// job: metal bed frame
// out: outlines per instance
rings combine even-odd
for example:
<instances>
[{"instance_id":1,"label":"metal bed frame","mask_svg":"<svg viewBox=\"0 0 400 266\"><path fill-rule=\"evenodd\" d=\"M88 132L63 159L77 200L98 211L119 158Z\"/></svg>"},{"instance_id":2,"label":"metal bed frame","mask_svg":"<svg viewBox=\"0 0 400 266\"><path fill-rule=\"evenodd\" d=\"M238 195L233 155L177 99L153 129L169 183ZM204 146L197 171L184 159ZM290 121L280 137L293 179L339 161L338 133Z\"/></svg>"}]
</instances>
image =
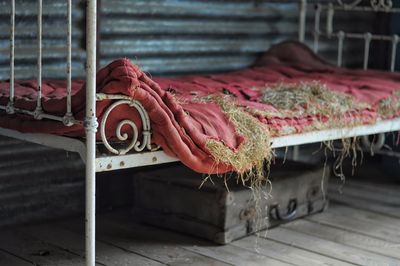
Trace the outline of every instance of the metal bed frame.
<instances>
[{"instance_id":1,"label":"metal bed frame","mask_svg":"<svg viewBox=\"0 0 400 266\"><path fill-rule=\"evenodd\" d=\"M86 228L85 237L86 265L95 266L95 192L96 172L110 171L120 169L174 162L179 160L167 155L156 147L151 147L151 124L146 111L140 103L122 95L116 95L96 94L96 34L97 0L87 0L86 15L86 49L87 53L86 66L86 115L83 121L76 120L71 109L71 20L72 0L68 0L67 25L67 110L64 116L57 116L43 112L41 104L42 64L42 0L38 0L37 59L37 80L38 88L37 105L34 111L19 109L14 106L14 67L15 13L15 0L11 0L10 33L10 84L8 104L0 108L9 114L20 113L33 116L36 120L49 119L61 122L67 126L78 124L85 128L86 136L85 141L72 138L54 135L21 133L14 130L0 128L0 134L6 136L65 150L79 153L86 165ZM390 71L394 71L397 46L399 42L399 36L378 35L370 33L351 33L343 31L334 31L333 27L335 11L371 12L400 13L400 9L392 7L392 0L351 0L349 4L342 0L336 0L336 3L326 2L316 5L314 29L314 49L317 53L320 38L337 39L338 43L337 65L342 66L343 50L343 42L348 39L363 39L365 44L364 55L364 69L368 68L371 41L387 41L392 43ZM380 121L373 125L366 125L349 128L341 128L310 132L274 138L272 142L272 147L277 148L337 139L381 133L400 130L400 118L390 120ZM105 129L108 116L115 107L125 103L138 111L141 117L143 125L143 139L139 141L139 133L134 122L127 120L121 121L117 128L117 137L122 141L126 141L128 136L120 133L122 126L129 125L133 131L133 137L127 147L122 149L115 148L106 140ZM307 0L299 0L299 40L305 42ZM99 126L96 115L96 101L110 99L114 102L109 106L101 120ZM96 153L96 145L104 145L109 152L105 154ZM326 30L321 29L321 12L326 12ZM96 144L96 132L99 127L102 143Z\"/></svg>"}]
</instances>

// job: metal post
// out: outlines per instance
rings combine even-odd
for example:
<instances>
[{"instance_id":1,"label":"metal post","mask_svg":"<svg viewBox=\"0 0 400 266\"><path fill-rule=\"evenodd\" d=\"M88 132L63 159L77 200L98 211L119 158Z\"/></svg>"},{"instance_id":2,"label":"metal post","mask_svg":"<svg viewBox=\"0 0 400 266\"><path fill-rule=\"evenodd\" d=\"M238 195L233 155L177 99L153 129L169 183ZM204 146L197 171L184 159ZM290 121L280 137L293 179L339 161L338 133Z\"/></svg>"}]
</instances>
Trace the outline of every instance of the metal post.
<instances>
[{"instance_id":1,"label":"metal post","mask_svg":"<svg viewBox=\"0 0 400 266\"><path fill-rule=\"evenodd\" d=\"M304 42L305 40L305 36L306 20L306 16L307 0L301 0L299 10L299 40L300 42Z\"/></svg>"},{"instance_id":2,"label":"metal post","mask_svg":"<svg viewBox=\"0 0 400 266\"><path fill-rule=\"evenodd\" d=\"M322 9L322 6L319 4L317 4L316 7L315 15L314 30L314 52L317 53L318 53L319 45L320 25L320 17Z\"/></svg>"},{"instance_id":3,"label":"metal post","mask_svg":"<svg viewBox=\"0 0 400 266\"><path fill-rule=\"evenodd\" d=\"M37 105L34 116L37 119L41 119L42 108L41 104L42 94L42 0L38 0L38 4L37 27L37 72L38 70L37 77Z\"/></svg>"},{"instance_id":4,"label":"metal post","mask_svg":"<svg viewBox=\"0 0 400 266\"><path fill-rule=\"evenodd\" d=\"M11 113L10 114L14 113L14 87L15 73L14 64L15 58L14 60L15 46L15 0L11 0L11 13L10 22L11 26L10 39L10 79L9 98L9 102L6 109L7 113Z\"/></svg>"},{"instance_id":5,"label":"metal post","mask_svg":"<svg viewBox=\"0 0 400 266\"><path fill-rule=\"evenodd\" d=\"M338 51L337 66L341 67L343 62L342 63L343 53L343 44L345 36L345 33L343 31L339 31L338 36Z\"/></svg>"},{"instance_id":6,"label":"metal post","mask_svg":"<svg viewBox=\"0 0 400 266\"><path fill-rule=\"evenodd\" d=\"M397 51L397 47L399 40L399 36L395 34L392 38L392 49L391 54L390 71L393 72L394 72L395 68L396 56Z\"/></svg>"},{"instance_id":7,"label":"metal post","mask_svg":"<svg viewBox=\"0 0 400 266\"><path fill-rule=\"evenodd\" d=\"M95 266L95 194L96 176L95 167L96 133L98 125L96 115L96 12L97 0L87 0L86 15L86 51L87 55L86 70L86 115L84 123L86 134L86 229L85 239L86 255L86 266Z\"/></svg>"},{"instance_id":8,"label":"metal post","mask_svg":"<svg viewBox=\"0 0 400 266\"><path fill-rule=\"evenodd\" d=\"M331 38L333 31L333 22L334 12L333 5L334 4L330 3L328 5L327 19L326 24L326 29L327 37L330 38Z\"/></svg>"},{"instance_id":9,"label":"metal post","mask_svg":"<svg viewBox=\"0 0 400 266\"><path fill-rule=\"evenodd\" d=\"M67 22L68 23L67 30L67 108L66 117L70 117L72 116L71 103L71 81L72 77L71 68L71 61L72 47L71 49L72 43L72 0L68 0Z\"/></svg>"},{"instance_id":10,"label":"metal post","mask_svg":"<svg viewBox=\"0 0 400 266\"><path fill-rule=\"evenodd\" d=\"M366 32L364 36L365 40L364 54L363 69L365 70L369 69L368 68L369 55L370 45L372 37L372 34L368 32L367 34Z\"/></svg>"}]
</instances>

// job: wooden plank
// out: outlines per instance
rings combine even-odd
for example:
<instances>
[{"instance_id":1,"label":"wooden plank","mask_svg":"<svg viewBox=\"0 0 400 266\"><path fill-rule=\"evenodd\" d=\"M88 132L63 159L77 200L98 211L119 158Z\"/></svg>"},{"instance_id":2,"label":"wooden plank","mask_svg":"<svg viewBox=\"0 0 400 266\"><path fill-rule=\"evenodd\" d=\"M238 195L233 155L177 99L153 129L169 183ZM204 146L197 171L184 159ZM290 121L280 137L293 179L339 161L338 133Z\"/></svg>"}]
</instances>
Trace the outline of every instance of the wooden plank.
<instances>
[{"instance_id":1,"label":"wooden plank","mask_svg":"<svg viewBox=\"0 0 400 266\"><path fill-rule=\"evenodd\" d=\"M373 221L364 220L358 218L356 213L352 216L344 215L339 212L335 214L333 210L329 212L322 213L308 217L307 219L323 224L332 226L338 228L344 229L349 231L366 235L381 239L381 240L394 242L395 243L400 243L400 232L397 228ZM358 211L356 210L356 208L354 212Z\"/></svg>"},{"instance_id":2,"label":"wooden plank","mask_svg":"<svg viewBox=\"0 0 400 266\"><path fill-rule=\"evenodd\" d=\"M21 266L25 266L34 265L34 264L20 258L16 256L10 254L1 250L0 251L0 265L4 265Z\"/></svg>"},{"instance_id":3,"label":"wooden plank","mask_svg":"<svg viewBox=\"0 0 400 266\"><path fill-rule=\"evenodd\" d=\"M85 249L84 236L83 232L78 234L52 224L48 224L44 225L32 226L19 229L25 234L30 235L42 241L69 251L82 257L84 257ZM163 264L128 251L115 247L115 246L96 241L96 262L109 266L126 265L158 266Z\"/></svg>"},{"instance_id":4,"label":"wooden plank","mask_svg":"<svg viewBox=\"0 0 400 266\"><path fill-rule=\"evenodd\" d=\"M196 254L195 260L193 260L194 255L189 261L186 257L185 262L190 261L192 265L261 265L264 263L268 263L268 265L288 265L288 264L262 255L258 255L243 249L233 246L226 245L224 246L219 246L209 242L204 241L178 234L147 226L130 223L127 227L123 225L122 228L120 223L104 224L105 228L112 228L111 233L115 236L116 227L118 227L123 230L121 235L126 235L133 231L138 232L143 232L144 241L155 241L147 252L153 252L159 256L163 253L167 252L165 255L171 258L182 258L182 254L186 254L191 253ZM165 250L166 244L171 241L176 250L174 254L174 249ZM176 265L176 263L180 265L180 261L165 262L170 265ZM164 248L160 253L160 249L154 249L158 245L163 245ZM137 239L138 235L134 235L135 242ZM142 249L149 249L149 247L142 247ZM110 241L116 241L113 237ZM132 243L130 243L130 248L132 247ZM183 248L186 252L182 252ZM180 246L178 249L176 245Z\"/></svg>"},{"instance_id":5,"label":"wooden plank","mask_svg":"<svg viewBox=\"0 0 400 266\"><path fill-rule=\"evenodd\" d=\"M107 229L112 228L115 234L115 229L123 230L120 232L124 235L134 232L141 232L146 241L150 240L164 245L172 241L173 245L177 245L186 250L205 257L210 258L215 261L211 265L220 265L215 263L223 262L223 265L266 265L288 265L288 264L260 254L255 254L239 247L227 245L222 246L206 241L160 229L153 227L141 225L133 223L131 218L125 214L118 216L114 216L114 219L105 219L104 227ZM201 260L198 265L209 265ZM152 253L153 252L154 244L151 244ZM103 228L101 224L99 228ZM135 235L135 239L139 236Z\"/></svg>"},{"instance_id":6,"label":"wooden plank","mask_svg":"<svg viewBox=\"0 0 400 266\"><path fill-rule=\"evenodd\" d=\"M225 245L216 247L208 246L186 246L187 249L210 257L225 261L231 264L236 265L258 266L263 265L270 265L274 266L285 265L294 265L287 263L262 255L255 252L251 252L245 249L236 246L230 245Z\"/></svg>"},{"instance_id":7,"label":"wooden plank","mask_svg":"<svg viewBox=\"0 0 400 266\"><path fill-rule=\"evenodd\" d=\"M400 208L400 188L397 192L397 194L392 193L383 189L379 190L380 189L375 189L369 185L360 187L353 186L350 181L348 185L347 183L342 186L332 183L330 184L329 189L329 193L334 194L344 195L356 198L363 199L376 203L378 203L394 207ZM338 191L341 186L342 193Z\"/></svg>"},{"instance_id":8,"label":"wooden plank","mask_svg":"<svg viewBox=\"0 0 400 266\"><path fill-rule=\"evenodd\" d=\"M335 203L333 203L329 206L331 207L328 211L329 213L333 213L337 215L347 216L378 224L382 226L393 228L394 230L398 230L400 227L400 219L381 214L374 212L363 210L348 206Z\"/></svg>"},{"instance_id":9,"label":"wooden plank","mask_svg":"<svg viewBox=\"0 0 400 266\"><path fill-rule=\"evenodd\" d=\"M289 264L270 257L259 254L253 258L254 253L250 252L245 249L239 247L228 245L223 246L207 241L176 233L157 228L134 223L132 221L129 214L125 213L114 215L114 219L104 219L112 224L104 224L109 228L114 226L114 228L118 227L122 230L131 232L135 226L137 232L145 232L145 238L158 240L162 242L174 240L175 245L179 245L186 250L208 257L218 260L231 265L264 265L267 261L269 265L285 265Z\"/></svg>"},{"instance_id":10,"label":"wooden plank","mask_svg":"<svg viewBox=\"0 0 400 266\"><path fill-rule=\"evenodd\" d=\"M344 187L352 187L356 188L373 193L381 193L390 195L395 197L400 198L400 185L398 184L376 183L367 182L359 180L346 180ZM380 175L384 175L385 174L380 171L379 173Z\"/></svg>"},{"instance_id":11,"label":"wooden plank","mask_svg":"<svg viewBox=\"0 0 400 266\"><path fill-rule=\"evenodd\" d=\"M363 199L356 197L352 197L344 194L332 193L332 191L330 191L328 195L328 197L331 201L339 203L346 205L355 207L355 208L369 211L389 216L396 218L400 218L400 208L398 207L394 207L387 204L379 203L365 199Z\"/></svg>"},{"instance_id":12,"label":"wooden plank","mask_svg":"<svg viewBox=\"0 0 400 266\"><path fill-rule=\"evenodd\" d=\"M266 235L267 239L271 239L306 250L320 254L331 258L335 258L346 262L361 265L398 265L398 260L386 257L378 254L374 254L360 249L348 246L312 236L302 233L287 229L287 228L280 227L269 231Z\"/></svg>"},{"instance_id":13,"label":"wooden plank","mask_svg":"<svg viewBox=\"0 0 400 266\"><path fill-rule=\"evenodd\" d=\"M194 245L203 243L205 242L195 239L181 236L177 234L151 227L136 224L124 215L120 216L117 212L114 216L114 214L101 217L97 223L98 241L118 247L124 250L138 254L162 263L167 264L172 266L177 265L202 265L227 266L231 264L220 261L183 248L181 247L190 243ZM84 224L75 220L72 222L60 223L59 225L75 232L82 233Z\"/></svg>"},{"instance_id":14,"label":"wooden plank","mask_svg":"<svg viewBox=\"0 0 400 266\"><path fill-rule=\"evenodd\" d=\"M400 245L392 242L386 241L376 238L329 226L305 220L299 220L287 224L284 227L306 234L321 238L332 241L337 243L346 245L358 248L375 253L391 257L397 259L399 259L398 263L400 264Z\"/></svg>"},{"instance_id":15,"label":"wooden plank","mask_svg":"<svg viewBox=\"0 0 400 266\"><path fill-rule=\"evenodd\" d=\"M285 262L290 263L294 265L306 265L310 266L317 265L353 265L348 263L321 255L316 253L311 252L288 245L280 243L275 241L254 236L251 236L232 242L231 245L237 246L266 256L278 259Z\"/></svg>"},{"instance_id":16,"label":"wooden plank","mask_svg":"<svg viewBox=\"0 0 400 266\"><path fill-rule=\"evenodd\" d=\"M83 258L72 253L49 244L43 242L39 240L24 234L14 229L0 231L0 249L19 257L36 265L47 266L52 266L56 265L63 266L77 266L85 264Z\"/></svg>"}]
</instances>

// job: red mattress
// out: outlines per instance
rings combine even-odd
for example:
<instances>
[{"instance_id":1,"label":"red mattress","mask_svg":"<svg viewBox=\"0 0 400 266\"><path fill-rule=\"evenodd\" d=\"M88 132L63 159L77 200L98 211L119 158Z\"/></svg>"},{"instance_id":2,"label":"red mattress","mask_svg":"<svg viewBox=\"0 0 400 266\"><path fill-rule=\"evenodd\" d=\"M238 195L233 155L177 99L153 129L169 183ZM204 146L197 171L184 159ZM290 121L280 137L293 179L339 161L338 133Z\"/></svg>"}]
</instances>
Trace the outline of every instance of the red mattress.
<instances>
[{"instance_id":1,"label":"red mattress","mask_svg":"<svg viewBox=\"0 0 400 266\"><path fill-rule=\"evenodd\" d=\"M170 78L150 78L127 59L118 59L99 71L97 77L97 92L128 95L141 102L149 114L153 133L153 141L161 146L166 153L176 156L186 165L199 172L225 172L233 168L228 165L216 165L206 146L207 139L220 140L235 152L245 138L236 131L232 123L216 103L196 100L209 95L230 95L238 106L244 106L263 111L272 111L273 107L260 101L262 94L258 89L269 84L311 82L317 80L326 85L330 90L342 92L353 96L357 100L367 103L368 107L346 115L363 117L364 123L373 123L380 115L377 109L379 102L392 96L400 87L400 74L376 71L350 70L336 67L323 61L304 45L296 42L286 42L273 47L261 57L253 67L223 74L207 75L195 75ZM23 115L8 115L2 112L0 116L0 127L15 129L24 132L36 132L56 134L77 137L84 137L84 129L78 125L67 127L58 122L44 120L38 121ZM291 129L291 133L304 131L317 120L324 121L319 114L294 117L268 117L252 114L260 121L269 127L274 136L288 134L287 128ZM66 99L65 82L48 80L43 83L43 109L48 113L64 115ZM16 95L15 106L34 110L36 103L36 81L16 81ZM136 111L126 106L120 106L111 116L107 125L107 133L111 138L115 138L115 129L118 122L124 119L130 119L136 121L140 129L140 120ZM82 81L73 81L72 105L77 119L83 119L85 104L85 87ZM9 83L5 81L0 83L0 104L7 105ZM101 120L102 114L111 101L106 100L97 103L97 115ZM389 118L400 115L391 113Z\"/></svg>"}]
</instances>

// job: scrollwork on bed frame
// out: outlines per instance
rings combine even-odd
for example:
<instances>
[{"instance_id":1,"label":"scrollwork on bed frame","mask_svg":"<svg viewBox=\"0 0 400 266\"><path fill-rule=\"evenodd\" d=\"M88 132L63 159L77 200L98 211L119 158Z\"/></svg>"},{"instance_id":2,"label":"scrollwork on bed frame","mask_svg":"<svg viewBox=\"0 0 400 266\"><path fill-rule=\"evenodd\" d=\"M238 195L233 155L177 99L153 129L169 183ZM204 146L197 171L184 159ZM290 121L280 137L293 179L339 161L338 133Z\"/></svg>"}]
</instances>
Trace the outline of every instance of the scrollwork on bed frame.
<instances>
[{"instance_id":1,"label":"scrollwork on bed frame","mask_svg":"<svg viewBox=\"0 0 400 266\"><path fill-rule=\"evenodd\" d=\"M375 10L388 10L392 8L393 7L393 3L392 0L370 0L370 6ZM354 8L354 7L358 6L364 2L363 0L359 0L347 1L350 3L346 3L346 1L344 0L337 0L337 1L339 5L348 9Z\"/></svg>"},{"instance_id":2,"label":"scrollwork on bed frame","mask_svg":"<svg viewBox=\"0 0 400 266\"><path fill-rule=\"evenodd\" d=\"M116 100L111 105L107 107L102 117L100 124L100 133L102 141L107 150L114 154L121 155L125 154L132 150L139 152L143 151L145 149L152 151L159 149L159 146L152 147L151 136L151 126L149 117L147 112L144 108L141 103L125 95L114 95L100 93L96 94L96 101L107 100ZM106 126L109 116L115 108L122 105L127 105L132 108L136 109L140 116L142 124L142 141L139 140L139 131L137 126L133 120L125 119L119 122L116 129L116 135L117 139L123 142L128 140L128 133L122 133L122 128L127 125L132 129L132 137L127 146L123 148L116 148L111 145L106 136Z\"/></svg>"}]
</instances>

